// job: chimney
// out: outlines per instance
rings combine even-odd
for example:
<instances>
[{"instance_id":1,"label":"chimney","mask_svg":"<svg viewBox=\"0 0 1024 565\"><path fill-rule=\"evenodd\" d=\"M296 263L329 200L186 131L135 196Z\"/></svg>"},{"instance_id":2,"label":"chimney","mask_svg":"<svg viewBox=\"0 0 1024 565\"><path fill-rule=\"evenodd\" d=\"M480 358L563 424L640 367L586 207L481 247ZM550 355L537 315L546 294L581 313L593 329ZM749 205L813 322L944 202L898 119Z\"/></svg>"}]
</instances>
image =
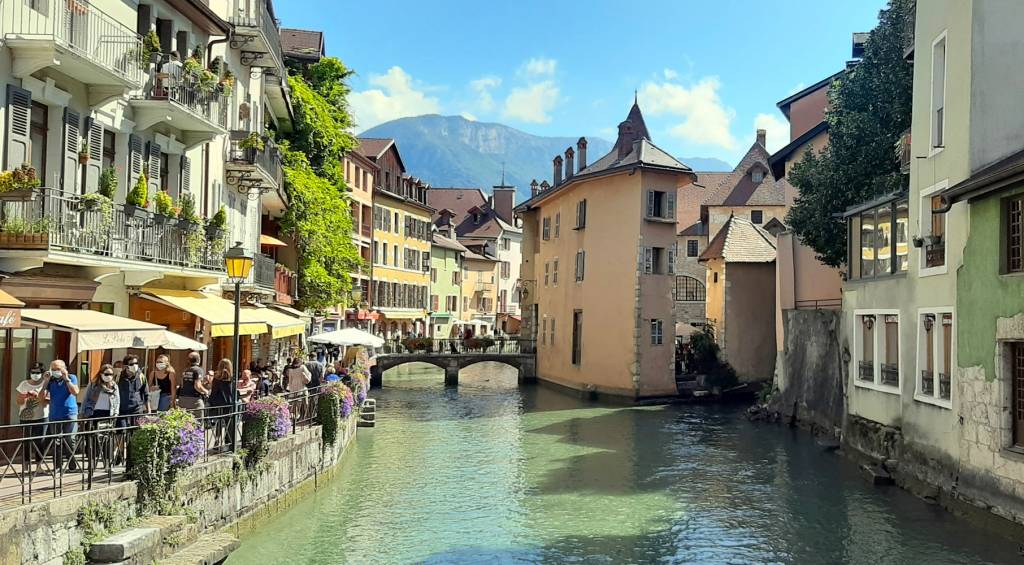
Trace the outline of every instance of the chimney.
<instances>
[{"instance_id":1,"label":"chimney","mask_svg":"<svg viewBox=\"0 0 1024 565\"><path fill-rule=\"evenodd\" d=\"M566 180L573 176L574 172L574 150L570 145L565 151L565 176Z\"/></svg>"},{"instance_id":2,"label":"chimney","mask_svg":"<svg viewBox=\"0 0 1024 565\"><path fill-rule=\"evenodd\" d=\"M587 141L585 137L580 137L577 143L577 152L579 156L579 161L578 170L581 171L586 168L587 164L586 152L587 148Z\"/></svg>"},{"instance_id":3,"label":"chimney","mask_svg":"<svg viewBox=\"0 0 1024 565\"><path fill-rule=\"evenodd\" d=\"M545 180L541 182L539 192L543 193L550 189L551 185Z\"/></svg>"},{"instance_id":4,"label":"chimney","mask_svg":"<svg viewBox=\"0 0 1024 565\"><path fill-rule=\"evenodd\" d=\"M562 183L563 164L563 160L560 155L556 155L553 160L553 179L552 186L557 186Z\"/></svg>"},{"instance_id":5,"label":"chimney","mask_svg":"<svg viewBox=\"0 0 1024 565\"><path fill-rule=\"evenodd\" d=\"M756 129L756 137L757 143L766 148L766 129Z\"/></svg>"},{"instance_id":6,"label":"chimney","mask_svg":"<svg viewBox=\"0 0 1024 565\"><path fill-rule=\"evenodd\" d=\"M492 193L492 208L499 218L510 225L514 225L513 211L515 198L515 188L508 186L494 186Z\"/></svg>"},{"instance_id":7,"label":"chimney","mask_svg":"<svg viewBox=\"0 0 1024 565\"><path fill-rule=\"evenodd\" d=\"M538 182L534 178L530 184L531 194L531 198L537 196L538 192Z\"/></svg>"}]
</instances>

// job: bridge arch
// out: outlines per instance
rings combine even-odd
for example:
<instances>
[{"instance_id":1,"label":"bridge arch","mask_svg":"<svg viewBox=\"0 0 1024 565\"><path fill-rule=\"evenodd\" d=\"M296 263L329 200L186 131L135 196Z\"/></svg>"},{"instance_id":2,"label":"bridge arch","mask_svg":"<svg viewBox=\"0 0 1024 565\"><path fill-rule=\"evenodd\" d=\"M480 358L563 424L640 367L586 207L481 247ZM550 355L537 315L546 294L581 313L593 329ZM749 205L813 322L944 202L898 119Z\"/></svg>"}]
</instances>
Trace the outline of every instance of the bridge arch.
<instances>
[{"instance_id":1,"label":"bridge arch","mask_svg":"<svg viewBox=\"0 0 1024 565\"><path fill-rule=\"evenodd\" d=\"M494 362L503 364L514 368L519 372L519 383L532 382L535 378L535 357L531 354L417 354L413 355L401 354L397 355L387 354L377 356L375 365L371 370L371 387L382 387L383 373L392 368L412 363L424 363L443 369L445 373L445 386L457 386L459 373L463 369L484 362Z\"/></svg>"}]
</instances>

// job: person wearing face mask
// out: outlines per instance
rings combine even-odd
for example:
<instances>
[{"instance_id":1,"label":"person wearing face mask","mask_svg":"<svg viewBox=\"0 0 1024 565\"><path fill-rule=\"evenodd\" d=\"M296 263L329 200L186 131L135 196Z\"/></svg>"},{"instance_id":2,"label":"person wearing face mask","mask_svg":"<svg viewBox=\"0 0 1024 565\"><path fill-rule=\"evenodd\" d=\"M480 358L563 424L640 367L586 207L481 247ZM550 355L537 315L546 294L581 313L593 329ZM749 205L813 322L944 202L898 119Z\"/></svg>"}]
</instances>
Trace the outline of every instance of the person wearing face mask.
<instances>
[{"instance_id":1,"label":"person wearing face mask","mask_svg":"<svg viewBox=\"0 0 1024 565\"><path fill-rule=\"evenodd\" d=\"M25 430L26 437L41 437L46 435L46 422L48 415L48 398L44 381L44 365L38 362L33 364L27 376L17 387L17 401L19 409L19 422L28 426ZM25 456L26 460L42 461L45 444L44 440L38 439L31 445L27 445L25 449ZM30 457L30 450L35 457Z\"/></svg>"},{"instance_id":2,"label":"person wearing face mask","mask_svg":"<svg viewBox=\"0 0 1024 565\"><path fill-rule=\"evenodd\" d=\"M130 354L125 357L123 361L124 368L117 382L120 398L120 415L125 416L118 421L119 427L127 427L135 424L135 417L149 412L150 410L146 379L140 366L138 357Z\"/></svg>"},{"instance_id":3,"label":"person wearing face mask","mask_svg":"<svg viewBox=\"0 0 1024 565\"><path fill-rule=\"evenodd\" d=\"M200 410L204 408L204 402L203 397L210 393L203 383L204 371L201 365L202 358L198 352L190 352L189 357L189 367L184 370L180 376L180 387L176 395L177 404L182 408L189 410ZM201 417L202 413L197 413L196 417Z\"/></svg>"},{"instance_id":4,"label":"person wearing face mask","mask_svg":"<svg viewBox=\"0 0 1024 565\"><path fill-rule=\"evenodd\" d=\"M77 433L78 406L77 399L80 390L77 376L68 372L66 364L63 360L58 359L51 362L49 371L45 378L45 389L49 398L48 434L61 434L65 436L55 441L61 443L55 451L58 459L57 464L63 468L65 458L69 460L67 467L71 470L77 468L73 455L75 448L75 437Z\"/></svg>"},{"instance_id":5,"label":"person wearing face mask","mask_svg":"<svg viewBox=\"0 0 1024 565\"><path fill-rule=\"evenodd\" d=\"M150 374L150 389L159 389L159 394L158 411L166 411L175 406L177 391L177 378L176 373L173 367L170 363L167 355L163 354L156 358L155 370Z\"/></svg>"},{"instance_id":6,"label":"person wearing face mask","mask_svg":"<svg viewBox=\"0 0 1024 565\"><path fill-rule=\"evenodd\" d=\"M85 418L96 418L115 417L119 415L120 399L120 392L117 383L115 383L113 367L109 364L104 364L91 380L86 389L85 398L82 408L82 413Z\"/></svg>"}]
</instances>

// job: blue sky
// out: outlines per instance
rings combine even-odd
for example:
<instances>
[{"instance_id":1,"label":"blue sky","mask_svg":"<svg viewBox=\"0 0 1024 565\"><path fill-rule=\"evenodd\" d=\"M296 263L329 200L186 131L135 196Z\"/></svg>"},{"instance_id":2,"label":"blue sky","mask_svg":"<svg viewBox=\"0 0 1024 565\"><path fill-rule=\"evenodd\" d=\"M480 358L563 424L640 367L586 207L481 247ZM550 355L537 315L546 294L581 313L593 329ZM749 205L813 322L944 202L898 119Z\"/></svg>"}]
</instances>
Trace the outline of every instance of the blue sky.
<instances>
[{"instance_id":1,"label":"blue sky","mask_svg":"<svg viewBox=\"0 0 1024 565\"><path fill-rule=\"evenodd\" d=\"M637 15L634 2L521 0L511 2L279 0L275 6L284 26L325 30L328 54L339 57L356 72L351 100L359 131L397 117L435 113L503 123L537 135L598 136L613 139L616 125L625 117L636 89L654 142L677 156L717 157L734 164L753 140L755 127L767 128L770 151L788 142L788 126L775 105L778 100L841 69L850 55L851 33L873 29L885 0L654 0L641 3L646 12Z\"/></svg>"}]
</instances>

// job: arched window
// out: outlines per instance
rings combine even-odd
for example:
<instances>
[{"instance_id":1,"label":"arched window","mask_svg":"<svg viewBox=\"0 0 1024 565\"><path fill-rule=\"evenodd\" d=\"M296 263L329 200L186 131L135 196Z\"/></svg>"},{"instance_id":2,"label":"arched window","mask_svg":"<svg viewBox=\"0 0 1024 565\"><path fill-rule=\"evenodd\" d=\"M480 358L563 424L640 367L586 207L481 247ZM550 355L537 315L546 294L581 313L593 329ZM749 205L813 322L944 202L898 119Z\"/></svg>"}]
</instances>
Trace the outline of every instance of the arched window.
<instances>
[{"instance_id":1,"label":"arched window","mask_svg":"<svg viewBox=\"0 0 1024 565\"><path fill-rule=\"evenodd\" d=\"M702 302L706 301L706 294L705 285L700 281L694 277L683 275L679 275L675 277L675 300L683 302Z\"/></svg>"}]
</instances>

